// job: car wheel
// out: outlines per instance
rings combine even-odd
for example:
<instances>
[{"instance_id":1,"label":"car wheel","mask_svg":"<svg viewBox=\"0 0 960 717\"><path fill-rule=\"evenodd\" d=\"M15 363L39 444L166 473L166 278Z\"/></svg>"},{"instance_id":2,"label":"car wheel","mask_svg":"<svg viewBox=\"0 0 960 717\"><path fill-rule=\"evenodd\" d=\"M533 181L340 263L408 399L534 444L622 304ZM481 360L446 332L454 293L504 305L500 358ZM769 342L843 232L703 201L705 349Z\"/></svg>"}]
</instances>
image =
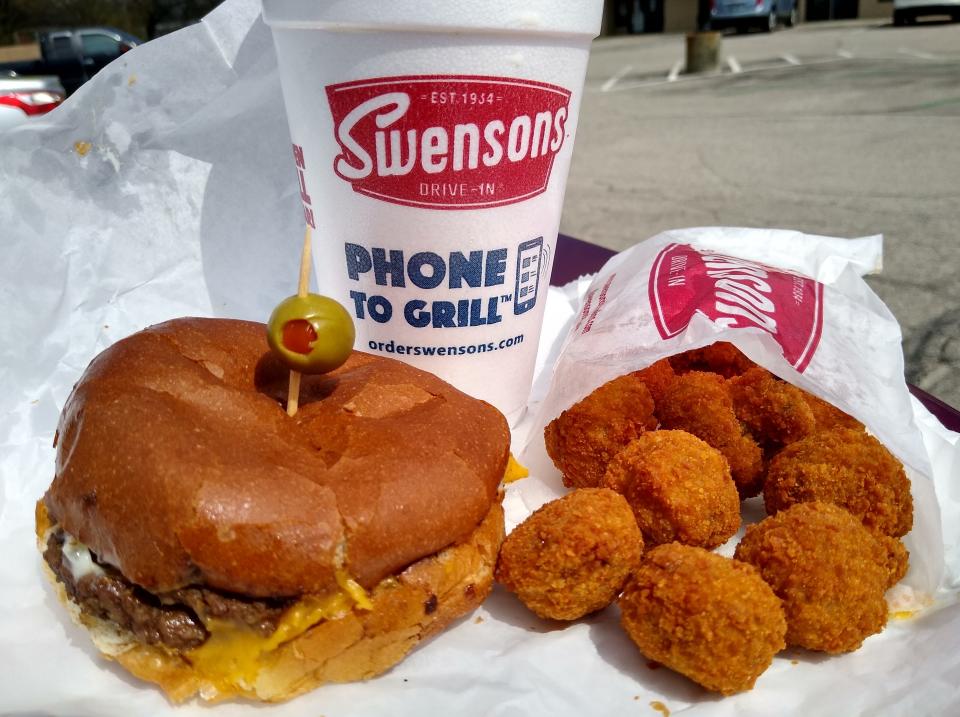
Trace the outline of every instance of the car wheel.
<instances>
[{"instance_id":1,"label":"car wheel","mask_svg":"<svg viewBox=\"0 0 960 717\"><path fill-rule=\"evenodd\" d=\"M797 23L798 19L798 12L796 6L794 6L785 20L786 27L790 28L794 27Z\"/></svg>"},{"instance_id":2,"label":"car wheel","mask_svg":"<svg viewBox=\"0 0 960 717\"><path fill-rule=\"evenodd\" d=\"M894 23L902 26L913 25L916 21L916 15L906 10L900 10L898 16L895 11Z\"/></svg>"},{"instance_id":3,"label":"car wheel","mask_svg":"<svg viewBox=\"0 0 960 717\"><path fill-rule=\"evenodd\" d=\"M776 10L772 9L770 13L766 18L766 21L762 29L766 32L772 32L776 29L777 25L777 19Z\"/></svg>"}]
</instances>

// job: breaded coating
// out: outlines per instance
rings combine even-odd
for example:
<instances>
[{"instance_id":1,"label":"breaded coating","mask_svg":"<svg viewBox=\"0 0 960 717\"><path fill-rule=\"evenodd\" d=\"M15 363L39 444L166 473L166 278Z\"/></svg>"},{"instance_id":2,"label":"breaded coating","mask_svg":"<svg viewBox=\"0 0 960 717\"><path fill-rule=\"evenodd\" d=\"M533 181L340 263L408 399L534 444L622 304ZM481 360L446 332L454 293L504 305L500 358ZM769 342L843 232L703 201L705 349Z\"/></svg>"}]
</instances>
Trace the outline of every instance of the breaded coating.
<instances>
[{"instance_id":1,"label":"breaded coating","mask_svg":"<svg viewBox=\"0 0 960 717\"><path fill-rule=\"evenodd\" d=\"M607 606L616 598L630 574L638 566L643 550L643 539L629 506L623 496L609 489L587 488L574 491L541 507L510 533L502 545L494 577L516 595L532 611L544 619L573 620Z\"/></svg>"},{"instance_id":2,"label":"breaded coating","mask_svg":"<svg viewBox=\"0 0 960 717\"><path fill-rule=\"evenodd\" d=\"M690 350L670 357L669 361L677 373L685 373L691 371L701 371L717 373L727 379L741 374L756 365L732 344L725 342L718 342L702 348Z\"/></svg>"},{"instance_id":3,"label":"breaded coating","mask_svg":"<svg viewBox=\"0 0 960 717\"><path fill-rule=\"evenodd\" d=\"M641 380L628 373L605 384L557 417L546 427L544 436L546 449L556 467L562 472L564 484L569 487L596 487L602 478L608 463L620 450L646 430L656 429L657 421L653 414L654 404L649 391Z\"/></svg>"},{"instance_id":4,"label":"breaded coating","mask_svg":"<svg viewBox=\"0 0 960 717\"><path fill-rule=\"evenodd\" d=\"M712 548L722 544L736 533L740 524L740 500L726 460L720 452L692 434L676 430L659 430L646 433L633 441L610 462L602 484L624 495L633 510L647 547L676 541L684 544Z\"/></svg>"},{"instance_id":5,"label":"breaded coating","mask_svg":"<svg viewBox=\"0 0 960 717\"><path fill-rule=\"evenodd\" d=\"M754 439L764 447L778 447L790 444L814 432L816 425L814 415L801 390L775 376L764 368L755 367L727 381L736 416L746 428Z\"/></svg>"},{"instance_id":6,"label":"breaded coating","mask_svg":"<svg viewBox=\"0 0 960 717\"><path fill-rule=\"evenodd\" d=\"M900 581L905 575L909 566L909 552L899 539L879 533L873 533L880 541L886 552L886 561L885 565L888 573L887 588L891 587Z\"/></svg>"},{"instance_id":7,"label":"breaded coating","mask_svg":"<svg viewBox=\"0 0 960 717\"><path fill-rule=\"evenodd\" d=\"M661 428L683 430L693 434L721 452L727 461L741 497L746 498L760 493L763 481L763 464L761 450L757 443L745 433L733 410L733 403L724 379L715 373L692 371L677 377L666 392L663 403L658 405L657 412Z\"/></svg>"},{"instance_id":8,"label":"breaded coating","mask_svg":"<svg viewBox=\"0 0 960 717\"><path fill-rule=\"evenodd\" d=\"M865 638L882 630L886 623L888 608L883 596L891 580L888 546L847 511L830 503L814 502L796 505L747 528L746 534L736 549L735 557L756 567L783 602L787 620L787 644L832 653L848 652L859 648Z\"/></svg>"},{"instance_id":9,"label":"breaded coating","mask_svg":"<svg viewBox=\"0 0 960 717\"><path fill-rule=\"evenodd\" d=\"M814 416L817 431L829 430L839 428L863 431L864 425L851 416L828 402L803 390L803 396Z\"/></svg>"},{"instance_id":10,"label":"breaded coating","mask_svg":"<svg viewBox=\"0 0 960 717\"><path fill-rule=\"evenodd\" d=\"M655 404L654 413L656 413L656 405L663 401L667 390L675 379L676 375L668 359L662 359L645 368L634 372L631 374L640 379L647 387L650 392Z\"/></svg>"},{"instance_id":11,"label":"breaded coating","mask_svg":"<svg viewBox=\"0 0 960 717\"><path fill-rule=\"evenodd\" d=\"M818 432L785 448L770 461L763 493L767 512L772 514L798 503L823 500L841 506L860 519L868 528L897 538L911 530L913 520L913 507L909 481L902 466L878 440L864 432L847 429Z\"/></svg>"},{"instance_id":12,"label":"breaded coating","mask_svg":"<svg viewBox=\"0 0 960 717\"><path fill-rule=\"evenodd\" d=\"M699 548L672 543L650 549L619 600L622 626L644 655L686 676L709 690L728 695L751 689L757 679L771 664L773 656L785 647L786 623L780 601L752 567Z\"/></svg>"}]
</instances>

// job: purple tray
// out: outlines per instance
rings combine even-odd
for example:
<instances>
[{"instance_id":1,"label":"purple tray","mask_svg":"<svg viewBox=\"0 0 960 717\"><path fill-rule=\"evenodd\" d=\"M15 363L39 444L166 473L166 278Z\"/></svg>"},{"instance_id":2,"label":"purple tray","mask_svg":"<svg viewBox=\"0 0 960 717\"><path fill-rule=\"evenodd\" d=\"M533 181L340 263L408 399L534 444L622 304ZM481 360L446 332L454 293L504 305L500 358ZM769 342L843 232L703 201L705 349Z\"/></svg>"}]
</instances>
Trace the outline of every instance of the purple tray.
<instances>
[{"instance_id":1,"label":"purple tray","mask_svg":"<svg viewBox=\"0 0 960 717\"><path fill-rule=\"evenodd\" d=\"M552 270L551 285L561 286L583 275L597 272L609 258L616 253L612 250L561 234L558 237L555 261ZM949 430L960 432L960 412L934 396L908 383L909 390Z\"/></svg>"}]
</instances>

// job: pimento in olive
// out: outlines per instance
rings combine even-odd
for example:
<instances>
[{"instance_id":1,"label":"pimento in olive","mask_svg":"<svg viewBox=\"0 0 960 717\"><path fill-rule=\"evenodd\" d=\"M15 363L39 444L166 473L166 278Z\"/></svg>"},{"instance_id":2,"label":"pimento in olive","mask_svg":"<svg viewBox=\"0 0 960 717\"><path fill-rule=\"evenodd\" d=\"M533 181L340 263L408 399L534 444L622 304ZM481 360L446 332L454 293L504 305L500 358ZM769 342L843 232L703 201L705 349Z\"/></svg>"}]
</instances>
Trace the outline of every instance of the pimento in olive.
<instances>
[{"instance_id":1,"label":"pimento in olive","mask_svg":"<svg viewBox=\"0 0 960 717\"><path fill-rule=\"evenodd\" d=\"M270 317L267 328L268 343L276 355L291 369L302 373L317 374L332 371L344 363L351 353L355 339L355 327L349 314L343 306L331 298L316 294L290 296L275 308Z\"/></svg>"}]
</instances>

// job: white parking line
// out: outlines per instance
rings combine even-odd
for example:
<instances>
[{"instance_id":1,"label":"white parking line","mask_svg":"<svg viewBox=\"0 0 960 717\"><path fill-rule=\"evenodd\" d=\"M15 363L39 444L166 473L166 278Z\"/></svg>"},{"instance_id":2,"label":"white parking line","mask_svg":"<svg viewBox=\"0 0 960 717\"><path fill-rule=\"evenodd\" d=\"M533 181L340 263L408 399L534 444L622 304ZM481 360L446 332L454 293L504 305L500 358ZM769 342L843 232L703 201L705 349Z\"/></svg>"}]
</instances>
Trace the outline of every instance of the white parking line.
<instances>
[{"instance_id":1,"label":"white parking line","mask_svg":"<svg viewBox=\"0 0 960 717\"><path fill-rule=\"evenodd\" d=\"M606 81L601 87L601 91L606 92L613 88L619 80L620 80L625 76L633 69L633 65L626 65Z\"/></svg>"},{"instance_id":2,"label":"white parking line","mask_svg":"<svg viewBox=\"0 0 960 717\"><path fill-rule=\"evenodd\" d=\"M716 80L736 74L743 74L775 70L785 71L788 67L800 66L805 67L841 62L855 58L854 53L846 50L836 50L834 56L807 60L803 62L791 54L786 53L779 56L780 62L775 62L753 65L743 68L735 57L729 55L724 62L730 69L730 73L707 73L681 74L682 61L678 61L672 68L665 79L648 79L630 82L620 82L614 87L609 80L602 90L618 92L641 89L669 83L690 81L695 82ZM859 56L870 59L886 59L895 60L898 55L927 60L939 60L947 56L912 50L908 48L898 48L897 55L891 54Z\"/></svg>"},{"instance_id":3,"label":"white parking line","mask_svg":"<svg viewBox=\"0 0 960 717\"><path fill-rule=\"evenodd\" d=\"M669 79L654 79L636 82L620 84L613 88L612 92L635 90L670 83ZM731 75L710 73L678 75L676 82L692 82L717 80ZM786 66L782 63L753 66L741 70L743 74L772 70L784 70ZM825 58L806 62L804 66L817 65L842 62L843 58Z\"/></svg>"},{"instance_id":4,"label":"white parking line","mask_svg":"<svg viewBox=\"0 0 960 717\"><path fill-rule=\"evenodd\" d=\"M929 60L934 60L938 59L937 55L925 52L913 50L909 48L904 48L902 47L898 49L898 53L920 59Z\"/></svg>"}]
</instances>

